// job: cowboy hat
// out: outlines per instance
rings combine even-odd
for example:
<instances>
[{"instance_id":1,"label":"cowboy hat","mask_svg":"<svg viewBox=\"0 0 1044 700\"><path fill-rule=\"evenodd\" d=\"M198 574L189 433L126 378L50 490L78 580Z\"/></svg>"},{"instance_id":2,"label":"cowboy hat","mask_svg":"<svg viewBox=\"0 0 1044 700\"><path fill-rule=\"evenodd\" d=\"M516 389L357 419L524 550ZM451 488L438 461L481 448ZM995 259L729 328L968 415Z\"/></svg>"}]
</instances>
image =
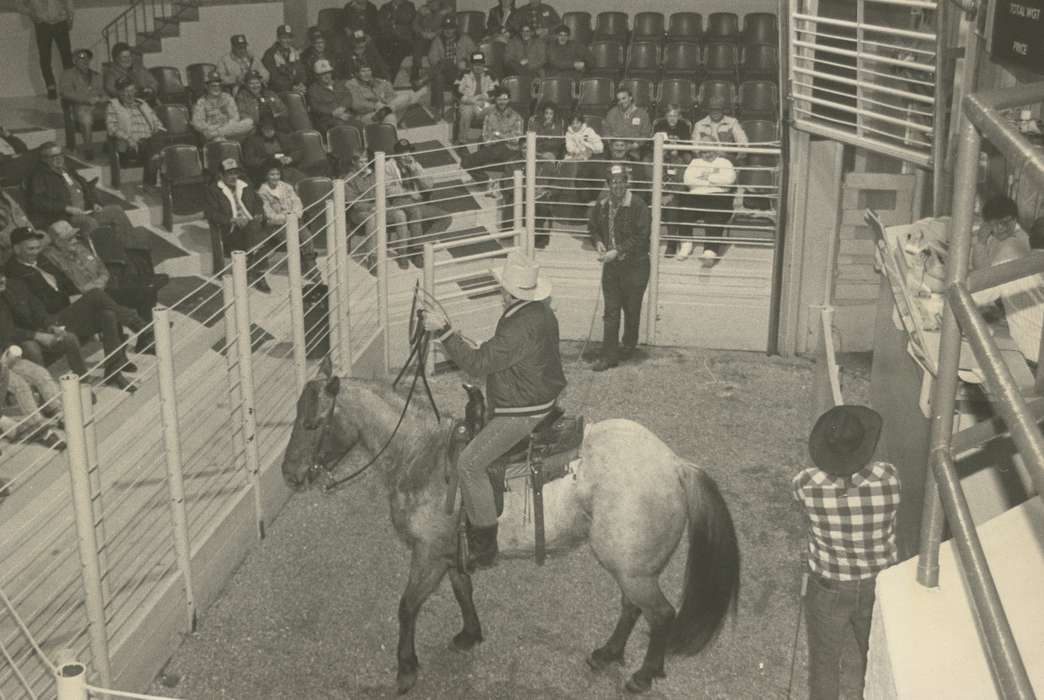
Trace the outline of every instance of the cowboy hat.
<instances>
[{"instance_id":1,"label":"cowboy hat","mask_svg":"<svg viewBox=\"0 0 1044 700\"><path fill-rule=\"evenodd\" d=\"M865 406L841 405L832 408L819 417L809 437L809 453L813 462L820 470L836 476L847 477L863 469L871 460L881 432L882 419L879 413Z\"/></svg>"},{"instance_id":2,"label":"cowboy hat","mask_svg":"<svg viewBox=\"0 0 1044 700\"><path fill-rule=\"evenodd\" d=\"M515 298L528 301L539 301L549 297L552 290L551 282L540 276L540 268L531 258L514 250L508 256L503 267L499 270L490 271L500 286Z\"/></svg>"}]
</instances>

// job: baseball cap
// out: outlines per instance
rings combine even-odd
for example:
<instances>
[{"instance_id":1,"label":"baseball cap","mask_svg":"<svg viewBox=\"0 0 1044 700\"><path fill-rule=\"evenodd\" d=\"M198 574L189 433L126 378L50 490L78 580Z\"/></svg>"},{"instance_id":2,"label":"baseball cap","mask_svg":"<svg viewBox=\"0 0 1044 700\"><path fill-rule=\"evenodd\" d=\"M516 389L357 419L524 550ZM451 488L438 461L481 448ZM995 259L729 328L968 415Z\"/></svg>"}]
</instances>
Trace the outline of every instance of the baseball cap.
<instances>
[{"instance_id":1,"label":"baseball cap","mask_svg":"<svg viewBox=\"0 0 1044 700\"><path fill-rule=\"evenodd\" d=\"M217 71L212 71L206 76L205 82L206 84L219 83L219 84L223 81Z\"/></svg>"},{"instance_id":2,"label":"baseball cap","mask_svg":"<svg viewBox=\"0 0 1044 700\"><path fill-rule=\"evenodd\" d=\"M13 230L10 235L11 246L16 245L28 240L43 240L45 236L30 227L20 227Z\"/></svg>"},{"instance_id":3,"label":"baseball cap","mask_svg":"<svg viewBox=\"0 0 1044 700\"><path fill-rule=\"evenodd\" d=\"M393 154L411 153L415 151L415 148L409 140L405 138L401 138L393 145Z\"/></svg>"},{"instance_id":4,"label":"baseball cap","mask_svg":"<svg viewBox=\"0 0 1044 700\"><path fill-rule=\"evenodd\" d=\"M626 180L628 179L628 173L621 165L614 165L610 168L607 180L621 179Z\"/></svg>"},{"instance_id":5,"label":"baseball cap","mask_svg":"<svg viewBox=\"0 0 1044 700\"><path fill-rule=\"evenodd\" d=\"M456 20L452 17L448 16L443 19L441 26L443 28L455 28L458 26Z\"/></svg>"},{"instance_id":6,"label":"baseball cap","mask_svg":"<svg viewBox=\"0 0 1044 700\"><path fill-rule=\"evenodd\" d=\"M726 104L725 98L719 95L714 95L708 99L707 104L707 109L716 109L721 110L725 108Z\"/></svg>"},{"instance_id":7,"label":"baseball cap","mask_svg":"<svg viewBox=\"0 0 1044 700\"><path fill-rule=\"evenodd\" d=\"M308 29L307 33L307 37L309 41L313 41L319 38L323 38L323 35L321 31L318 26L313 26Z\"/></svg>"},{"instance_id":8,"label":"baseball cap","mask_svg":"<svg viewBox=\"0 0 1044 700\"><path fill-rule=\"evenodd\" d=\"M88 49L81 48L74 52L74 58L79 59L85 59L89 60L93 59L93 52Z\"/></svg>"},{"instance_id":9,"label":"baseball cap","mask_svg":"<svg viewBox=\"0 0 1044 700\"><path fill-rule=\"evenodd\" d=\"M248 82L255 79L264 82L263 76L259 72L255 70L250 70L244 77L244 82Z\"/></svg>"},{"instance_id":10,"label":"baseball cap","mask_svg":"<svg viewBox=\"0 0 1044 700\"><path fill-rule=\"evenodd\" d=\"M240 164L236 158L231 157L222 160L220 164L221 168L220 169L221 173L227 173L241 170Z\"/></svg>"},{"instance_id":11,"label":"baseball cap","mask_svg":"<svg viewBox=\"0 0 1044 700\"><path fill-rule=\"evenodd\" d=\"M472 64L485 63L485 57L483 53L479 52L471 53L470 60Z\"/></svg>"},{"instance_id":12,"label":"baseball cap","mask_svg":"<svg viewBox=\"0 0 1044 700\"><path fill-rule=\"evenodd\" d=\"M571 34L570 30L567 26L563 24L558 26L555 30L555 34L564 34L569 35Z\"/></svg>"},{"instance_id":13,"label":"baseball cap","mask_svg":"<svg viewBox=\"0 0 1044 700\"><path fill-rule=\"evenodd\" d=\"M276 34L277 38L288 37L293 37L293 30L291 26L287 24L278 26Z\"/></svg>"},{"instance_id":14,"label":"baseball cap","mask_svg":"<svg viewBox=\"0 0 1044 700\"><path fill-rule=\"evenodd\" d=\"M247 46L248 42L244 34L233 35L230 39L231 45L233 47L242 47Z\"/></svg>"},{"instance_id":15,"label":"baseball cap","mask_svg":"<svg viewBox=\"0 0 1044 700\"><path fill-rule=\"evenodd\" d=\"M133 80L127 77L122 77L116 80L115 87L119 92L135 84L134 83Z\"/></svg>"},{"instance_id":16,"label":"baseball cap","mask_svg":"<svg viewBox=\"0 0 1044 700\"><path fill-rule=\"evenodd\" d=\"M313 72L318 75L329 73L333 71L333 68L329 60L325 59L320 59L313 65Z\"/></svg>"}]
</instances>

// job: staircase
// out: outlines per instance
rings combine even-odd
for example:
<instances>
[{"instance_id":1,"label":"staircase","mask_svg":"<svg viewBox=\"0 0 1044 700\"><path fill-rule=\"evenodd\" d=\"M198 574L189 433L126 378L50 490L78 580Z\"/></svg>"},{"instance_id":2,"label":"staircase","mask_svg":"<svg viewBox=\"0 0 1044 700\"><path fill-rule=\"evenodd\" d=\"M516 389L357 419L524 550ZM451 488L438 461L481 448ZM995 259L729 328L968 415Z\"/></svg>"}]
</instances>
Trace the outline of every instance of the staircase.
<instances>
[{"instance_id":1,"label":"staircase","mask_svg":"<svg viewBox=\"0 0 1044 700\"><path fill-rule=\"evenodd\" d=\"M102 40L106 47L105 56L111 56L111 48L118 43L125 42L141 53L158 53L162 51L162 39L179 36L181 22L194 22L199 20L199 6L197 0L137 0L133 4L102 29Z\"/></svg>"}]
</instances>

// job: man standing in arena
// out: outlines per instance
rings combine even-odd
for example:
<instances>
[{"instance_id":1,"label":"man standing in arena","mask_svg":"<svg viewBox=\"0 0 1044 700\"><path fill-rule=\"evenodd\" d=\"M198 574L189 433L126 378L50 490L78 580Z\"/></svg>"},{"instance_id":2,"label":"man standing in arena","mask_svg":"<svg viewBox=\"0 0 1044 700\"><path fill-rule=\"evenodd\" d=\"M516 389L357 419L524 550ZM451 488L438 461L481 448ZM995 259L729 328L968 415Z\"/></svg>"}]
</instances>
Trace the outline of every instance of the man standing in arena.
<instances>
[{"instance_id":1,"label":"man standing in arena","mask_svg":"<svg viewBox=\"0 0 1044 700\"><path fill-rule=\"evenodd\" d=\"M642 198L630 190L627 173L623 166L613 165L607 178L609 191L608 196L595 202L590 211L588 222L588 231L594 242L602 267L602 286L604 305L603 328L603 340L600 357L593 367L594 371L601 372L616 366L621 358L626 359L633 354L638 343L641 309L650 273L649 248L651 219L649 207ZM624 326L622 342L620 338L621 311L623 316Z\"/></svg>"}]
</instances>

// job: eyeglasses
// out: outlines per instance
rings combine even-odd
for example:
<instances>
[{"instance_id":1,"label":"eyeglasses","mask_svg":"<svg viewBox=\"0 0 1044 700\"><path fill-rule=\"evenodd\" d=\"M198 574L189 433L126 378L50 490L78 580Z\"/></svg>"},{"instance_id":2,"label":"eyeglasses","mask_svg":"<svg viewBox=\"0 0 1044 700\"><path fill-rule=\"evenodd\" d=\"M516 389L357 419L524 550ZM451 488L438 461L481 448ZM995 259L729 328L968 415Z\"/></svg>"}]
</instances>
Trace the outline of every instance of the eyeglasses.
<instances>
[{"instance_id":1,"label":"eyeglasses","mask_svg":"<svg viewBox=\"0 0 1044 700\"><path fill-rule=\"evenodd\" d=\"M53 153L51 153L46 155L45 157L49 159L53 159L63 157L64 153L61 151Z\"/></svg>"}]
</instances>

